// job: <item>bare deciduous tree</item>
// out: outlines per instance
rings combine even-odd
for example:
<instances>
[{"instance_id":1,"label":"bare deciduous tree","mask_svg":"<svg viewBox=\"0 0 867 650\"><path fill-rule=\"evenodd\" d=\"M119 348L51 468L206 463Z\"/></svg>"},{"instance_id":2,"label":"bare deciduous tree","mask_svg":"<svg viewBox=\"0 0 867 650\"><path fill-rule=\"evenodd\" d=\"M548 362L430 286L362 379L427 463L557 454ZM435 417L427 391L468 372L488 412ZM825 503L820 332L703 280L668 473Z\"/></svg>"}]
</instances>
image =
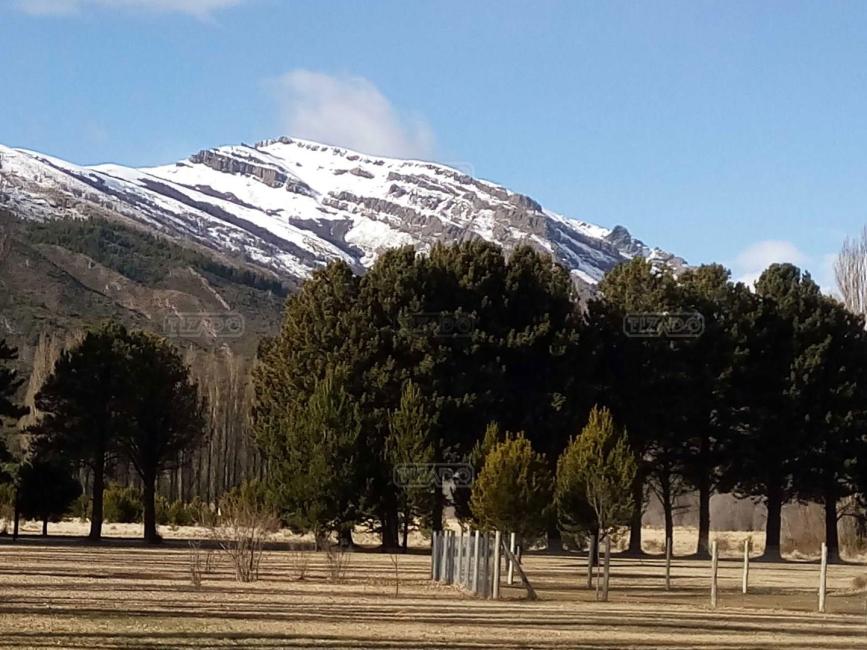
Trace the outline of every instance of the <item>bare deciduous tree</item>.
<instances>
[{"instance_id":1,"label":"bare deciduous tree","mask_svg":"<svg viewBox=\"0 0 867 650\"><path fill-rule=\"evenodd\" d=\"M858 238L847 238L844 243L834 265L835 279L844 303L849 310L857 314L867 315L867 228L865 228Z\"/></svg>"}]
</instances>

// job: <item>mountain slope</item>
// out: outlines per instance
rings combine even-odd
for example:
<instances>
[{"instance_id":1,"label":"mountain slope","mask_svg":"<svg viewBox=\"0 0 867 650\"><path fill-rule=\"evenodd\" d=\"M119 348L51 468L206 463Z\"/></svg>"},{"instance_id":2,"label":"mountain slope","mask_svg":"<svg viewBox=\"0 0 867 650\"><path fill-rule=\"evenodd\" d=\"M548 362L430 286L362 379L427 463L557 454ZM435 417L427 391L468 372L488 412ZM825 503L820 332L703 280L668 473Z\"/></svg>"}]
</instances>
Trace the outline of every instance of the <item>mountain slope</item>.
<instances>
[{"instance_id":1,"label":"mountain slope","mask_svg":"<svg viewBox=\"0 0 867 650\"><path fill-rule=\"evenodd\" d=\"M35 152L0 146L0 205L26 219L91 216L134 222L180 241L191 242L225 258L285 278L299 279L330 260L343 259L359 271L369 266L383 249L407 243L424 250L436 242L478 237L499 243L507 252L523 242L548 252L571 271L578 286L590 287L616 264L637 254L679 268L684 260L633 238L623 226L609 229L556 215L528 197L439 164L386 158L296 139L282 138L252 145L226 146L203 151L173 165L139 169L113 165L82 167Z\"/></svg>"}]
</instances>

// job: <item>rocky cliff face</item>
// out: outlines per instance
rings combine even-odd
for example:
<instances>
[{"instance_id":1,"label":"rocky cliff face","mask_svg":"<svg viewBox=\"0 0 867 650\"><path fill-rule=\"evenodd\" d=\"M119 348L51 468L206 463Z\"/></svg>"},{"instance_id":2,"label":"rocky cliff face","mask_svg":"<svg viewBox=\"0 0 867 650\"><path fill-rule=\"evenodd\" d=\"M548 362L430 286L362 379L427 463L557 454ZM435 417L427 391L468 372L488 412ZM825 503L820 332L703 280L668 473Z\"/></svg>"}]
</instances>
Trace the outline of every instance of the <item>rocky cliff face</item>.
<instances>
[{"instance_id":1,"label":"rocky cliff face","mask_svg":"<svg viewBox=\"0 0 867 650\"><path fill-rule=\"evenodd\" d=\"M172 165L141 169L110 165L82 167L35 152L0 147L0 205L25 218L104 216L140 224L176 239L189 241L282 277L301 278L331 260L343 259L360 271L369 266L384 249L409 243L424 251L436 242L480 238L498 243L508 251L523 243L547 252L571 271L577 285L589 289L618 262L639 255L679 268L685 261L669 253L646 246L621 226L609 229L554 214L529 197L445 166L426 162L384 158L301 140L282 138L252 145L228 146L202 151Z\"/></svg>"}]
</instances>

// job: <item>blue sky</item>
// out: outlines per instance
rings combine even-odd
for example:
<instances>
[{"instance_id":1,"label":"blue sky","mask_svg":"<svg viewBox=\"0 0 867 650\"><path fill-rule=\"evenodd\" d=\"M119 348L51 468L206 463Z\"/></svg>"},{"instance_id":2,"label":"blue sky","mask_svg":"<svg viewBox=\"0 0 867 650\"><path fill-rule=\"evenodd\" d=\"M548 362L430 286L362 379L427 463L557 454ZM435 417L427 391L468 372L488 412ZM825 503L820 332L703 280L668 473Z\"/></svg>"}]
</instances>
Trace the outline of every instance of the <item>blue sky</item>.
<instances>
[{"instance_id":1,"label":"blue sky","mask_svg":"<svg viewBox=\"0 0 867 650\"><path fill-rule=\"evenodd\" d=\"M695 262L720 261L747 279L771 261L794 261L811 270L824 286L832 285L831 261L845 236L857 234L867 222L867 2L517 2L213 0L0 0L0 143L35 149L81 163L115 162L138 165L170 162L205 147L290 134L386 153L429 158L463 167L529 195L555 211L607 226L622 224L649 244L662 246Z\"/></svg>"}]
</instances>

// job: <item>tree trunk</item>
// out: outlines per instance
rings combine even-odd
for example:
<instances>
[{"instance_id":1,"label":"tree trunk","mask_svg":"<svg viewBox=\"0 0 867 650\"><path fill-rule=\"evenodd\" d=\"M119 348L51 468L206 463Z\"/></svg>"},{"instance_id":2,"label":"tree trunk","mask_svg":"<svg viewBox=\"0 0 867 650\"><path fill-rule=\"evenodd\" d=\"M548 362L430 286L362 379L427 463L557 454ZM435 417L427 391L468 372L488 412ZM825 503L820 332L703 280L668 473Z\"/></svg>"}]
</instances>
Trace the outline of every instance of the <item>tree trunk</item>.
<instances>
[{"instance_id":1,"label":"tree trunk","mask_svg":"<svg viewBox=\"0 0 867 650\"><path fill-rule=\"evenodd\" d=\"M444 495L440 486L435 489L432 508L432 525L431 523L432 530L438 532L443 530Z\"/></svg>"},{"instance_id":2,"label":"tree trunk","mask_svg":"<svg viewBox=\"0 0 867 650\"><path fill-rule=\"evenodd\" d=\"M710 500L711 494L710 481L706 474L702 473L698 482L699 503L698 522L698 536L697 555L701 558L705 558L710 557L710 544L709 540L710 524Z\"/></svg>"},{"instance_id":3,"label":"tree trunk","mask_svg":"<svg viewBox=\"0 0 867 650\"><path fill-rule=\"evenodd\" d=\"M596 557L599 539L598 528L591 536L589 541L587 571L587 589L593 589L593 571L596 564Z\"/></svg>"},{"instance_id":4,"label":"tree trunk","mask_svg":"<svg viewBox=\"0 0 867 650\"><path fill-rule=\"evenodd\" d=\"M839 559L838 520L837 507L837 495L836 491L832 486L825 490L824 502L825 520L825 538L827 549L827 558L828 562L837 562Z\"/></svg>"},{"instance_id":5,"label":"tree trunk","mask_svg":"<svg viewBox=\"0 0 867 650\"><path fill-rule=\"evenodd\" d=\"M42 523L42 536L45 537L48 535L48 525L49 517L46 513L43 518Z\"/></svg>"},{"instance_id":6,"label":"tree trunk","mask_svg":"<svg viewBox=\"0 0 867 650\"><path fill-rule=\"evenodd\" d=\"M354 544L352 536L352 530L351 526L347 525L348 526L341 527L338 532L338 541L339 545L343 548L351 548Z\"/></svg>"},{"instance_id":7,"label":"tree trunk","mask_svg":"<svg viewBox=\"0 0 867 650\"><path fill-rule=\"evenodd\" d=\"M98 457L93 471L91 524L89 538L94 541L100 540L103 520L103 500L105 484L105 463L103 457Z\"/></svg>"},{"instance_id":8,"label":"tree trunk","mask_svg":"<svg viewBox=\"0 0 867 650\"><path fill-rule=\"evenodd\" d=\"M381 520L382 530L382 545L383 549L390 550L399 548L399 526L398 515L396 507L387 506Z\"/></svg>"},{"instance_id":9,"label":"tree trunk","mask_svg":"<svg viewBox=\"0 0 867 650\"><path fill-rule=\"evenodd\" d=\"M780 541L781 537L781 521L782 499L781 490L775 485L769 487L766 502L767 507L766 540L764 554L764 559L777 560L781 559Z\"/></svg>"},{"instance_id":10,"label":"tree trunk","mask_svg":"<svg viewBox=\"0 0 867 650\"><path fill-rule=\"evenodd\" d=\"M156 527L155 494L156 486L156 477L152 475L143 478L143 499L144 521L144 540L151 544L159 543L161 540Z\"/></svg>"},{"instance_id":11,"label":"tree trunk","mask_svg":"<svg viewBox=\"0 0 867 650\"><path fill-rule=\"evenodd\" d=\"M16 487L14 498L13 528L13 541L17 540L19 533L20 511L20 506L18 489Z\"/></svg>"},{"instance_id":12,"label":"tree trunk","mask_svg":"<svg viewBox=\"0 0 867 650\"><path fill-rule=\"evenodd\" d=\"M611 539L610 535L606 535L605 544L605 551L604 572L602 594L602 601L607 603L609 592L610 564L611 544Z\"/></svg>"},{"instance_id":13,"label":"tree trunk","mask_svg":"<svg viewBox=\"0 0 867 650\"><path fill-rule=\"evenodd\" d=\"M563 546L562 537L559 528L555 525L551 525L547 533L547 541L546 552L550 554L562 554L563 550Z\"/></svg>"},{"instance_id":14,"label":"tree trunk","mask_svg":"<svg viewBox=\"0 0 867 650\"><path fill-rule=\"evenodd\" d=\"M642 555L641 534L643 509L644 485L644 475L639 471L633 484L633 511L630 524L630 530L629 545L627 551L631 555Z\"/></svg>"},{"instance_id":15,"label":"tree trunk","mask_svg":"<svg viewBox=\"0 0 867 650\"><path fill-rule=\"evenodd\" d=\"M661 477L660 481L661 485L663 507L664 511L664 531L666 543L673 543L673 506L672 499L670 473L666 470Z\"/></svg>"},{"instance_id":16,"label":"tree trunk","mask_svg":"<svg viewBox=\"0 0 867 650\"><path fill-rule=\"evenodd\" d=\"M411 516L411 509L408 502L408 499L405 499L404 507L403 526L403 535L402 544L403 552L406 553L408 549L408 539L409 527Z\"/></svg>"}]
</instances>

